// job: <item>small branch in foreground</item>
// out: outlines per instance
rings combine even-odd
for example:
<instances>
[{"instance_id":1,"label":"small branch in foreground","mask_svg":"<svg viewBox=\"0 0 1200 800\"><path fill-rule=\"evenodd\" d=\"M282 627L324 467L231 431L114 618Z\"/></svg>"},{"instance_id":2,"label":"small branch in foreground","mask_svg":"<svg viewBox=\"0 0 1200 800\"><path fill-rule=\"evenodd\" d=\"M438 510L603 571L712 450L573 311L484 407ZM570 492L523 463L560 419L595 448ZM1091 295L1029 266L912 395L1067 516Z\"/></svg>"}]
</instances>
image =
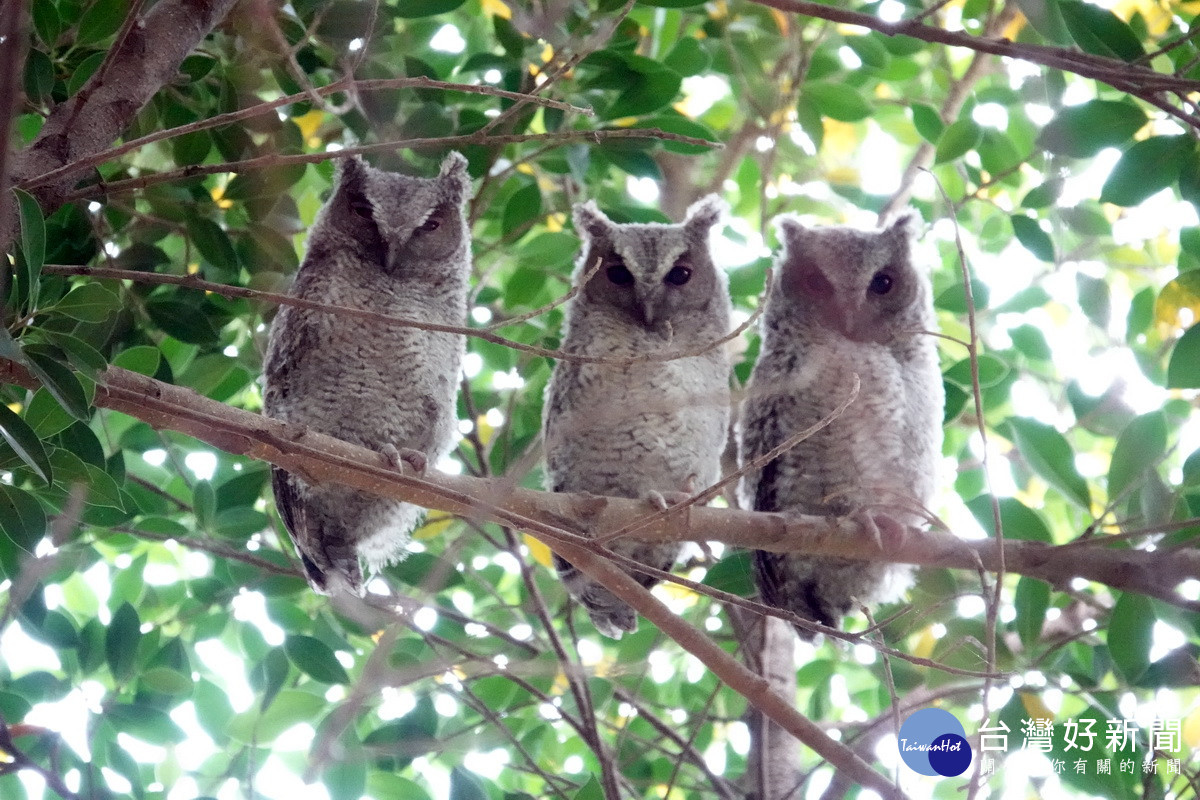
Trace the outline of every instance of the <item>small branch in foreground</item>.
<instances>
[{"instance_id":1,"label":"small branch in foreground","mask_svg":"<svg viewBox=\"0 0 1200 800\"><path fill-rule=\"evenodd\" d=\"M394 151L398 149L445 148L470 145L495 145L531 142L552 142L560 144L582 141L598 142L614 139L651 139L684 143L716 149L721 147L721 143L650 128L631 128L627 129L584 130L540 134L468 135L394 140L347 148L338 151L285 155L274 154L238 161L204 165L195 165L155 174L88 186L66 195L64 201L68 202L121 193L165 183L219 173L238 173L288 165L317 163L380 151Z\"/></svg>"},{"instance_id":2,"label":"small branch in foreground","mask_svg":"<svg viewBox=\"0 0 1200 800\"><path fill-rule=\"evenodd\" d=\"M459 334L491 342L535 355L567 361L623 366L662 362L701 355L740 336L756 321L763 307L762 303L744 323L725 336L687 350L626 358L593 356L543 348L525 344L494 334L491 330L449 325L402 318L358 308L317 302L289 295L221 284L203 280L193 275L172 275L98 267L47 264L43 266L42 273L49 274L89 276L95 278L125 280L152 284L175 285L228 297L254 300L280 305L286 305L384 324L412 327L423 330Z\"/></svg>"},{"instance_id":3,"label":"small branch in foreground","mask_svg":"<svg viewBox=\"0 0 1200 800\"><path fill-rule=\"evenodd\" d=\"M281 107L309 100L309 91L289 95L243 109L218 115L191 123L155 132L85 158L79 159L49 172L26 179L19 184L20 188L28 188L58 180L156 142L257 117ZM320 98L343 92L360 93L401 89L434 89L491 96L515 100L526 99L541 106L588 115L595 113L589 109L550 99L513 92L486 85L453 83L422 77L356 80L346 76L330 84L312 89Z\"/></svg>"}]
</instances>

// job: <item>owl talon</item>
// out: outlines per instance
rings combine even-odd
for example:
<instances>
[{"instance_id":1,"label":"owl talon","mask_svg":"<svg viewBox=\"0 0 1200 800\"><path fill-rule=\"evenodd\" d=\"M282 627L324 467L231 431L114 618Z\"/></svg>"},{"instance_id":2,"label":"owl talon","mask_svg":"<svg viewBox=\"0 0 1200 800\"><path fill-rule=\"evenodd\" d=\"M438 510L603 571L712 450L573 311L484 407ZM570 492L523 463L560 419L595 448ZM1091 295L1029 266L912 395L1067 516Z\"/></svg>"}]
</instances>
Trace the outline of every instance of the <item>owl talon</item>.
<instances>
[{"instance_id":1,"label":"owl talon","mask_svg":"<svg viewBox=\"0 0 1200 800\"><path fill-rule=\"evenodd\" d=\"M427 471L428 460L425 454L420 451L409 448L399 448L389 443L383 446L382 452L392 467L398 471L403 472L405 464L418 474L422 475Z\"/></svg>"},{"instance_id":2,"label":"owl talon","mask_svg":"<svg viewBox=\"0 0 1200 800\"><path fill-rule=\"evenodd\" d=\"M687 492L675 492L671 491L663 493L656 490L650 490L644 498L661 511L668 511L670 507L684 503L691 499L692 495Z\"/></svg>"}]
</instances>

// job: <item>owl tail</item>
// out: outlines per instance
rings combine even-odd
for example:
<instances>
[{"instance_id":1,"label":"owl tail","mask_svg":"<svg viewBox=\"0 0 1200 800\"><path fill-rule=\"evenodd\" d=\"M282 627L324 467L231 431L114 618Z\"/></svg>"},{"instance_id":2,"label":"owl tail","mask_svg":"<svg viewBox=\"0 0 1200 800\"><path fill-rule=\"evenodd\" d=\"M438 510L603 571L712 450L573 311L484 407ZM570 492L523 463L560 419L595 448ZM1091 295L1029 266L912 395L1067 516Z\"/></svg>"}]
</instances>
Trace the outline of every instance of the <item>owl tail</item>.
<instances>
[{"instance_id":1,"label":"owl tail","mask_svg":"<svg viewBox=\"0 0 1200 800\"><path fill-rule=\"evenodd\" d=\"M307 579L314 590L322 594L332 595L343 593L363 595L363 578L356 549L338 513L330 513L323 502L304 486L298 478L277 467L272 467L272 484L278 510L299 555Z\"/></svg>"},{"instance_id":2,"label":"owl tail","mask_svg":"<svg viewBox=\"0 0 1200 800\"><path fill-rule=\"evenodd\" d=\"M583 605L596 629L605 636L619 640L625 632L634 633L638 627L636 611L599 583L589 578L567 561L556 554L554 560L557 571L569 594ZM648 588L658 580L635 574L634 578Z\"/></svg>"}]
</instances>

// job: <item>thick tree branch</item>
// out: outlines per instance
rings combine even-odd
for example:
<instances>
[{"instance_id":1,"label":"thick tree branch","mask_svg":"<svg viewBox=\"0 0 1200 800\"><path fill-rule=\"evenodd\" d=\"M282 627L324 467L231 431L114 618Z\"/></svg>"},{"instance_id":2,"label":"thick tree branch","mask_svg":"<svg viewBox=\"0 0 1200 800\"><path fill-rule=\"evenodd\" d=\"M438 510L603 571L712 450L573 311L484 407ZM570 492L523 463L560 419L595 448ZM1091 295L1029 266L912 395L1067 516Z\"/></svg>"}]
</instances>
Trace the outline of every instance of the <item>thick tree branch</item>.
<instances>
[{"instance_id":1,"label":"thick tree branch","mask_svg":"<svg viewBox=\"0 0 1200 800\"><path fill-rule=\"evenodd\" d=\"M34 142L19 154L14 165L13 176L18 181L45 173L104 150L121 135L133 118L159 89L174 79L183 60L231 10L237 0L160 0L142 17L131 24L95 75L77 94L53 110ZM46 214L58 208L72 187L71 179L64 178L36 187L34 193Z\"/></svg>"},{"instance_id":2,"label":"thick tree branch","mask_svg":"<svg viewBox=\"0 0 1200 800\"><path fill-rule=\"evenodd\" d=\"M9 190L10 144L20 91L21 66L24 61L26 3L15 0L0 5L0 253L6 253L15 230L9 223L11 194Z\"/></svg>"},{"instance_id":3,"label":"thick tree branch","mask_svg":"<svg viewBox=\"0 0 1200 800\"><path fill-rule=\"evenodd\" d=\"M884 532L885 545L853 520L689 506L641 527L652 506L642 500L544 492L520 488L502 478L485 479L430 472L418 478L411 470L397 471L378 453L202 397L194 391L111 366L99 377L95 405L123 412L157 428L180 431L225 451L273 463L316 482L335 483L430 508L525 530L552 545L590 546L591 541L568 530L583 519L589 530L604 532L638 523L638 538L649 541L721 541L733 546L777 552L797 552L960 569L997 571L1002 561L996 540L964 541L948 534L897 525ZM1183 598L1174 588L1186 580L1200 579L1200 552L1109 549L1099 536L1094 547L1086 549L1010 539L1004 544L1004 569L1066 587L1076 577L1161 599L1181 607L1200 612L1200 603ZM35 389L39 383L17 363L0 358L0 381Z\"/></svg>"}]
</instances>

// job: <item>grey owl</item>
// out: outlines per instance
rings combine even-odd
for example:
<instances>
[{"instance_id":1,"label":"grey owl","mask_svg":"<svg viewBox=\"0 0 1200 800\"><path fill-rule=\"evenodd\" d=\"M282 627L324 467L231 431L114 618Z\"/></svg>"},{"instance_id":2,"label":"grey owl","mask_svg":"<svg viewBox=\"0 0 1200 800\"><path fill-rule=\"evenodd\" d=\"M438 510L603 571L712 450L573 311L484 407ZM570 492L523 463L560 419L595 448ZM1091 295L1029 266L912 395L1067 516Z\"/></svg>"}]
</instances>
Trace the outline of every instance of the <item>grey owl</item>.
<instances>
[{"instance_id":1,"label":"grey owl","mask_svg":"<svg viewBox=\"0 0 1200 800\"><path fill-rule=\"evenodd\" d=\"M777 219L783 247L777 261L779 276L763 310L761 351L749 383L739 425L741 460L745 464L826 417L850 395L854 374L862 384L856 400L835 421L761 468L744 475L739 493L743 508L837 516L879 511L906 525L922 521L921 509L932 499L941 447L944 395L934 336L919 332L936 330L929 275L913 261L913 244L921 226L920 217L910 210L882 230L867 232L845 227L809 228L790 215ZM754 558L756 581L764 603L834 627L856 600L866 602L893 598L911 581L911 568L856 560L756 551Z\"/></svg>"},{"instance_id":2,"label":"grey owl","mask_svg":"<svg viewBox=\"0 0 1200 800\"><path fill-rule=\"evenodd\" d=\"M419 469L447 454L455 442L457 390L465 337L342 317L335 314L284 306L273 321L264 366L264 411L270 416L404 459ZM471 193L466 158L453 152L443 161L438 178L424 179L379 170L354 157L341 161L330 197L316 218L292 291L297 297L428 322L463 326L472 256L464 206ZM310 584L319 592L362 591L361 555L373 569L400 558L422 510L410 504L374 497L337 485L314 485L275 467L272 484L278 509L299 553Z\"/></svg>"},{"instance_id":3,"label":"grey owl","mask_svg":"<svg viewBox=\"0 0 1200 800\"><path fill-rule=\"evenodd\" d=\"M543 418L548 488L555 491L650 499L665 506L664 493L686 492L718 481L729 416L729 362L723 344L694 357L626 365L558 361L547 387ZM591 202L575 207L574 222L583 245L574 276L578 283L600 259L600 266L567 307L563 351L615 358L654 356L714 342L730 331L730 303L725 275L714 265L709 244L710 232L724 214L725 204L712 194L690 206L683 224L616 224ZM584 605L598 631L615 639L638 628L635 610L557 556L556 567L569 593ZM609 544L613 551L655 568L671 569L681 547L676 543L651 544L622 539ZM648 588L658 579L634 574Z\"/></svg>"}]
</instances>

